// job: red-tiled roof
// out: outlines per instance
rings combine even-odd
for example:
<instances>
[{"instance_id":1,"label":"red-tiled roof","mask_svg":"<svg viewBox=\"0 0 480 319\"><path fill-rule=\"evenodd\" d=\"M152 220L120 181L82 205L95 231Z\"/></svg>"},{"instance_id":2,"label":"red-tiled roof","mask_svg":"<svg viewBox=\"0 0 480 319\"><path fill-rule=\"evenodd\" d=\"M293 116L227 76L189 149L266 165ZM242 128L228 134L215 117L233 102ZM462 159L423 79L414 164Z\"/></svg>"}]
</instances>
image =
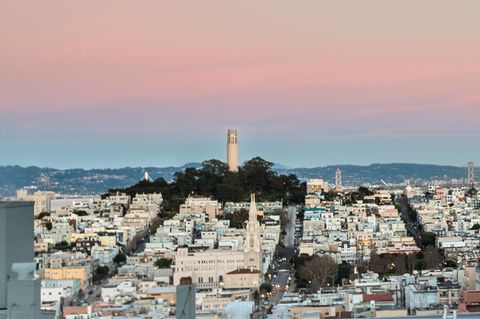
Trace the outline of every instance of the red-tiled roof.
<instances>
[{"instance_id":1,"label":"red-tiled roof","mask_svg":"<svg viewBox=\"0 0 480 319\"><path fill-rule=\"evenodd\" d=\"M462 294L463 300L467 305L474 304L480 304L480 291L463 291Z\"/></svg>"},{"instance_id":2,"label":"red-tiled roof","mask_svg":"<svg viewBox=\"0 0 480 319\"><path fill-rule=\"evenodd\" d=\"M84 314L88 314L88 309L85 305L85 307L65 307L63 311L64 315Z\"/></svg>"},{"instance_id":3,"label":"red-tiled roof","mask_svg":"<svg viewBox=\"0 0 480 319\"><path fill-rule=\"evenodd\" d=\"M387 292L388 293L365 294L363 296L363 301L365 302L374 301L378 302L385 301L393 301L393 297L391 293Z\"/></svg>"}]
</instances>

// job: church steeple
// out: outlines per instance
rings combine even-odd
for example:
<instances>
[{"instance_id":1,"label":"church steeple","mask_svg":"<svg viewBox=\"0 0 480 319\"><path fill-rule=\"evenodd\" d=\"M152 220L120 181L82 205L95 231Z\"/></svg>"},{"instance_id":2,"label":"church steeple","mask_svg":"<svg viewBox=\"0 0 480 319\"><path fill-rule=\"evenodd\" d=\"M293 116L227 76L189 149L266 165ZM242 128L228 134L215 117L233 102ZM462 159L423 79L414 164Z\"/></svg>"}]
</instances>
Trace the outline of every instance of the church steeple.
<instances>
[{"instance_id":1,"label":"church steeple","mask_svg":"<svg viewBox=\"0 0 480 319\"><path fill-rule=\"evenodd\" d=\"M249 218L246 231L245 238L244 248L245 254L245 264L247 268L254 269L261 271L262 265L262 249L261 247L260 224L257 219L257 208L255 198L255 194L252 193L249 214Z\"/></svg>"},{"instance_id":2,"label":"church steeple","mask_svg":"<svg viewBox=\"0 0 480 319\"><path fill-rule=\"evenodd\" d=\"M257 213L256 198L255 193L251 193L251 200L249 212L249 224L252 223L258 222L257 219Z\"/></svg>"}]
</instances>

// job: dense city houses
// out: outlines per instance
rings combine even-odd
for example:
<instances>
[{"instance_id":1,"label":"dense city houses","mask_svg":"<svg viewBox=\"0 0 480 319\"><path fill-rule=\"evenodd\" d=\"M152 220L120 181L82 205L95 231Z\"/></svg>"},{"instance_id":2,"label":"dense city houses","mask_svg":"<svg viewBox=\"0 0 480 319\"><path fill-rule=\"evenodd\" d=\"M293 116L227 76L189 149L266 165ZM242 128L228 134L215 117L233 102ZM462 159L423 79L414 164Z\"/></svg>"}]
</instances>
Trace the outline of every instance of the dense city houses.
<instances>
[{"instance_id":1,"label":"dense city houses","mask_svg":"<svg viewBox=\"0 0 480 319\"><path fill-rule=\"evenodd\" d=\"M223 206L212 199L190 196L180 207L179 213L169 219L160 221L162 194L138 194L132 198L124 194L116 194L111 196L84 201L46 213L40 213L35 220L35 241L34 245L38 275L41 279L41 300L43 309L55 310L61 305L66 313L83 312L98 316L113 312L127 316L132 313L154 314L160 318L174 313L176 301L176 288L183 278L190 278L196 287L198 304L197 311L201 313L223 312L228 304L237 299L249 300L253 291L259 288L263 281L263 275L273 262L276 247L281 237L280 216L257 209L254 193L249 204L248 221L243 229L230 228L230 220L223 218ZM260 203L263 207L271 206L267 203ZM234 203L239 206L246 206L240 203Z\"/></svg>"},{"instance_id":2,"label":"dense city houses","mask_svg":"<svg viewBox=\"0 0 480 319\"><path fill-rule=\"evenodd\" d=\"M441 315L446 307L459 313L476 311L480 278L476 256L479 237L478 202L466 188L419 187L407 186L403 189L387 189L338 191L320 179L306 180L305 206L301 212L294 208L296 218L289 220L281 202L257 202L253 193L250 202L223 204L209 197L189 195L179 207L178 213L165 218L162 213L163 196L157 193L129 195L117 193L101 198L76 201L69 206L36 215L34 232L37 272L41 280L41 301L43 310L62 309L65 319L83 315L88 318L113 316L155 318L167 318L175 315L178 297L177 290L186 279L195 289L195 312L199 315L227 316L233 306L260 310L263 316L299 318L309 315L317 315L322 318L341 316L348 318L362 316L395 318L410 315ZM229 216L248 210L247 219L239 228L231 227ZM292 237L293 254L285 264L288 237ZM330 273L324 260L316 261L318 257L327 258L334 264ZM288 278L283 282L279 279L284 272Z\"/></svg>"},{"instance_id":3,"label":"dense city houses","mask_svg":"<svg viewBox=\"0 0 480 319\"><path fill-rule=\"evenodd\" d=\"M480 316L480 268L478 264L480 244L480 206L473 179L463 185L413 185L406 182L404 186L344 187L340 168L335 171L335 184L330 184L322 177L304 180L302 202L295 202L290 191L282 189L292 177L278 176L270 171L270 164L258 159L242 167L238 166L238 133L231 129L227 135L228 163L208 162L209 169L190 170L187 174L207 174L207 180L220 180L226 176L232 181L241 173L250 184L245 186L237 180L237 186L220 195L226 198L247 198L246 189L253 187L248 201L220 200L205 190L207 182L197 178L202 187L196 187L193 181L185 192L180 183L152 182L147 174L139 184L123 190L112 190L102 196L57 200L53 193L23 188L16 193L19 201L2 203L0 207L1 247L0 318L64 318L68 319L115 318L292 318L403 318L409 316L431 318ZM262 186L261 180L279 178L283 184L275 180ZM15 248L9 244L11 240L25 243ZM251 174L244 173L251 165Z\"/></svg>"}]
</instances>

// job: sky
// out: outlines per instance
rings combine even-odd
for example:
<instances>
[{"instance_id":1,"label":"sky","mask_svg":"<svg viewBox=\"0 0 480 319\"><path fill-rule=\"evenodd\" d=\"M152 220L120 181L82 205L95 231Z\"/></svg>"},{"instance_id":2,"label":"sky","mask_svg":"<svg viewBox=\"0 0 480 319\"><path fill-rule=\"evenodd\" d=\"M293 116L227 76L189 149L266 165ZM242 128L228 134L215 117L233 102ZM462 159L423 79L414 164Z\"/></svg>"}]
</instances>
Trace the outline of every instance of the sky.
<instances>
[{"instance_id":1,"label":"sky","mask_svg":"<svg viewBox=\"0 0 480 319\"><path fill-rule=\"evenodd\" d=\"M0 14L0 165L12 164L72 168L179 165L214 158L226 160L226 129L235 127L239 132L240 161L256 156L292 167L311 167L332 164L359 164L399 162L465 165L468 160L480 161L480 1L409 0L401 1L281 1L168 1L90 0L82 1L37 1L4 1Z\"/></svg>"}]
</instances>

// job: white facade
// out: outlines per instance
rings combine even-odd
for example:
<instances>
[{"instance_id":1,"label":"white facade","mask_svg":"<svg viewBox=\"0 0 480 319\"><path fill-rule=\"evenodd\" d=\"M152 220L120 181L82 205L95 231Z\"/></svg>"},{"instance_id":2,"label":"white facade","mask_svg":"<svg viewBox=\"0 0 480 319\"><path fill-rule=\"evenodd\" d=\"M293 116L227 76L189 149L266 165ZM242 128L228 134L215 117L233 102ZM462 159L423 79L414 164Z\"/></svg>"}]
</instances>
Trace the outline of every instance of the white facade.
<instances>
[{"instance_id":1,"label":"white facade","mask_svg":"<svg viewBox=\"0 0 480 319\"><path fill-rule=\"evenodd\" d=\"M405 288L405 297L406 305L409 310L416 309L425 309L435 305L439 305L439 298L438 293L436 288L424 287L416 285L410 285Z\"/></svg>"},{"instance_id":2,"label":"white facade","mask_svg":"<svg viewBox=\"0 0 480 319\"><path fill-rule=\"evenodd\" d=\"M98 260L98 262L102 265L106 265L108 266L113 265L113 260L115 256L119 253L119 247L115 246L116 247L110 247L98 246L96 245L92 247L91 252L91 256L93 260Z\"/></svg>"},{"instance_id":3,"label":"white facade","mask_svg":"<svg viewBox=\"0 0 480 319\"><path fill-rule=\"evenodd\" d=\"M255 196L252 194L252 201L250 205L249 219L244 241L244 250L220 249L210 249L203 251L189 252L189 248L178 248L175 261L174 285L178 285L181 278L187 277L191 277L193 282L199 289L206 288L215 288L220 286L224 281L225 275L230 272L235 270L247 268L253 270L262 271L262 244L260 235L261 231L260 225L257 219L257 212L255 202ZM214 236L214 231L209 236Z\"/></svg>"},{"instance_id":4,"label":"white facade","mask_svg":"<svg viewBox=\"0 0 480 319\"><path fill-rule=\"evenodd\" d=\"M66 294L66 291L62 288L43 288L42 286L41 291L41 302L44 303L58 302L62 299L60 298L71 297Z\"/></svg>"}]
</instances>

